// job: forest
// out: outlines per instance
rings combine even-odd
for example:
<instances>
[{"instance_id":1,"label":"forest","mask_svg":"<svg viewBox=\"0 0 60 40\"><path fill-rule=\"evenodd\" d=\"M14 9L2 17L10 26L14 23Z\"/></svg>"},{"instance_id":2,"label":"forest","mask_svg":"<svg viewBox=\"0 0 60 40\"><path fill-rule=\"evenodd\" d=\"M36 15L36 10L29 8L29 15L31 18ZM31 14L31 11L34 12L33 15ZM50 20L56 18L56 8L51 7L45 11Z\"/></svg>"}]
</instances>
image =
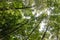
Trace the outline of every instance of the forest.
<instances>
[{"instance_id":1,"label":"forest","mask_svg":"<svg viewBox=\"0 0 60 40\"><path fill-rule=\"evenodd\" d=\"M60 40L60 0L0 0L0 40Z\"/></svg>"}]
</instances>

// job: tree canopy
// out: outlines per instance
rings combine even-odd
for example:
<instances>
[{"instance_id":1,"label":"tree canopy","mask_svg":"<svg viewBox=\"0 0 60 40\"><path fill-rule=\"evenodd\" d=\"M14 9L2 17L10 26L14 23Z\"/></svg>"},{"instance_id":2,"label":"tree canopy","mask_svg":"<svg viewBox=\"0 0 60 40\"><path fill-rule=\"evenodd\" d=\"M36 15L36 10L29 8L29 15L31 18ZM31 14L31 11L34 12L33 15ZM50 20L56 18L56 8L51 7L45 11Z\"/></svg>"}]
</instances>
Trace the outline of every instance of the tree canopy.
<instances>
[{"instance_id":1,"label":"tree canopy","mask_svg":"<svg viewBox=\"0 0 60 40\"><path fill-rule=\"evenodd\" d=\"M60 0L0 0L0 40L60 40ZM42 22L44 25L41 26ZM42 31L41 29L42 27Z\"/></svg>"}]
</instances>

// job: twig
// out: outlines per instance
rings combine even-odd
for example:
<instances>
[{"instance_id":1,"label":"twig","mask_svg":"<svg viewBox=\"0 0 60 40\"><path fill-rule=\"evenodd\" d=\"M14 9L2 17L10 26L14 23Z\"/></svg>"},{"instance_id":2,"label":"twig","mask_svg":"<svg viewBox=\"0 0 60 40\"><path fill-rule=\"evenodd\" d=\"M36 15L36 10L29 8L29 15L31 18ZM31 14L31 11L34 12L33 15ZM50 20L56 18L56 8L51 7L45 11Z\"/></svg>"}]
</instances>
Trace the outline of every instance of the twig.
<instances>
[{"instance_id":1,"label":"twig","mask_svg":"<svg viewBox=\"0 0 60 40\"><path fill-rule=\"evenodd\" d=\"M44 38L48 29L48 27L47 27L43 35L42 36L41 40L44 40Z\"/></svg>"}]
</instances>

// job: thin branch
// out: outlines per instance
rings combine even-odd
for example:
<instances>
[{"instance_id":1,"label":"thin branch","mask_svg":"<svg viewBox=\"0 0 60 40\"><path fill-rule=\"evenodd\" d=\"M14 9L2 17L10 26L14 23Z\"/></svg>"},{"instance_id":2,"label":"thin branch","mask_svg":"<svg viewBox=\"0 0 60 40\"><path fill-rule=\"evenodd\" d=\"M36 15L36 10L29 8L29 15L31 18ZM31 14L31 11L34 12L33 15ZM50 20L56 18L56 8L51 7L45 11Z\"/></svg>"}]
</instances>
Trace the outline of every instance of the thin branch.
<instances>
[{"instance_id":1,"label":"thin branch","mask_svg":"<svg viewBox=\"0 0 60 40\"><path fill-rule=\"evenodd\" d=\"M43 19L39 20L38 24L36 25L28 36L25 40L28 40L31 35L35 30L37 28L38 28L39 25L42 20ZM39 19L40 19L40 18L39 17Z\"/></svg>"},{"instance_id":2,"label":"thin branch","mask_svg":"<svg viewBox=\"0 0 60 40\"><path fill-rule=\"evenodd\" d=\"M44 40L44 38L48 29L48 27L47 27L43 35L42 36L41 40Z\"/></svg>"},{"instance_id":3,"label":"thin branch","mask_svg":"<svg viewBox=\"0 0 60 40\"><path fill-rule=\"evenodd\" d=\"M24 7L18 8L4 8L6 7L0 8L1 12L3 10L15 9L24 9L31 8L35 7L35 5L33 6Z\"/></svg>"},{"instance_id":4,"label":"thin branch","mask_svg":"<svg viewBox=\"0 0 60 40\"><path fill-rule=\"evenodd\" d=\"M36 27L37 29L41 21L39 21L39 22L32 30L28 36L25 40L28 40L31 35L36 29Z\"/></svg>"},{"instance_id":5,"label":"thin branch","mask_svg":"<svg viewBox=\"0 0 60 40\"><path fill-rule=\"evenodd\" d=\"M2 40L4 38L7 37L7 35L11 35L10 34L15 32L16 30L20 30L20 27L21 27L27 23L26 21L26 23L19 25L21 24L16 24L20 26L18 27L9 32L4 35L6 36L1 37Z\"/></svg>"},{"instance_id":6,"label":"thin branch","mask_svg":"<svg viewBox=\"0 0 60 40\"><path fill-rule=\"evenodd\" d=\"M30 34L28 36L25 40L28 40L30 36L35 30L38 26L39 24L35 27L34 27Z\"/></svg>"}]
</instances>

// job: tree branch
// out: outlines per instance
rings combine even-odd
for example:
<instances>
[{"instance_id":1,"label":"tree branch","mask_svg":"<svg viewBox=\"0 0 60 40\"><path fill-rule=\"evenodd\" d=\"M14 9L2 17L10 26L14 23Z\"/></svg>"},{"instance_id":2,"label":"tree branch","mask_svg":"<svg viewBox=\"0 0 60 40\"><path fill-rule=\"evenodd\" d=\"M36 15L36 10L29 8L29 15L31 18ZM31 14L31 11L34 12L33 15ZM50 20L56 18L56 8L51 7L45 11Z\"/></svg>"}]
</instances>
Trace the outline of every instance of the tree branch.
<instances>
[{"instance_id":1,"label":"tree branch","mask_svg":"<svg viewBox=\"0 0 60 40\"><path fill-rule=\"evenodd\" d=\"M41 21L39 21L39 22L32 30L28 36L25 40L28 40L31 35L39 25Z\"/></svg>"},{"instance_id":2,"label":"tree branch","mask_svg":"<svg viewBox=\"0 0 60 40\"><path fill-rule=\"evenodd\" d=\"M41 39L42 40L44 40L44 38L48 29L48 27L47 27Z\"/></svg>"},{"instance_id":3,"label":"tree branch","mask_svg":"<svg viewBox=\"0 0 60 40\"><path fill-rule=\"evenodd\" d=\"M27 6L29 7L25 7L17 8L4 8L6 7L0 8L1 12L3 10L15 9L25 9L35 7L33 6Z\"/></svg>"},{"instance_id":4,"label":"tree branch","mask_svg":"<svg viewBox=\"0 0 60 40\"><path fill-rule=\"evenodd\" d=\"M7 33L4 33L6 34L2 37L0 38L2 39L6 37L8 36L6 35L10 35L10 34L15 32L16 30L20 30L20 27L21 27L27 23L26 21L26 23L19 25L21 24L16 24L20 26L18 27L16 28ZM6 31L6 30L5 29L5 31ZM4 31L3 30L3 32L4 32Z\"/></svg>"}]
</instances>

